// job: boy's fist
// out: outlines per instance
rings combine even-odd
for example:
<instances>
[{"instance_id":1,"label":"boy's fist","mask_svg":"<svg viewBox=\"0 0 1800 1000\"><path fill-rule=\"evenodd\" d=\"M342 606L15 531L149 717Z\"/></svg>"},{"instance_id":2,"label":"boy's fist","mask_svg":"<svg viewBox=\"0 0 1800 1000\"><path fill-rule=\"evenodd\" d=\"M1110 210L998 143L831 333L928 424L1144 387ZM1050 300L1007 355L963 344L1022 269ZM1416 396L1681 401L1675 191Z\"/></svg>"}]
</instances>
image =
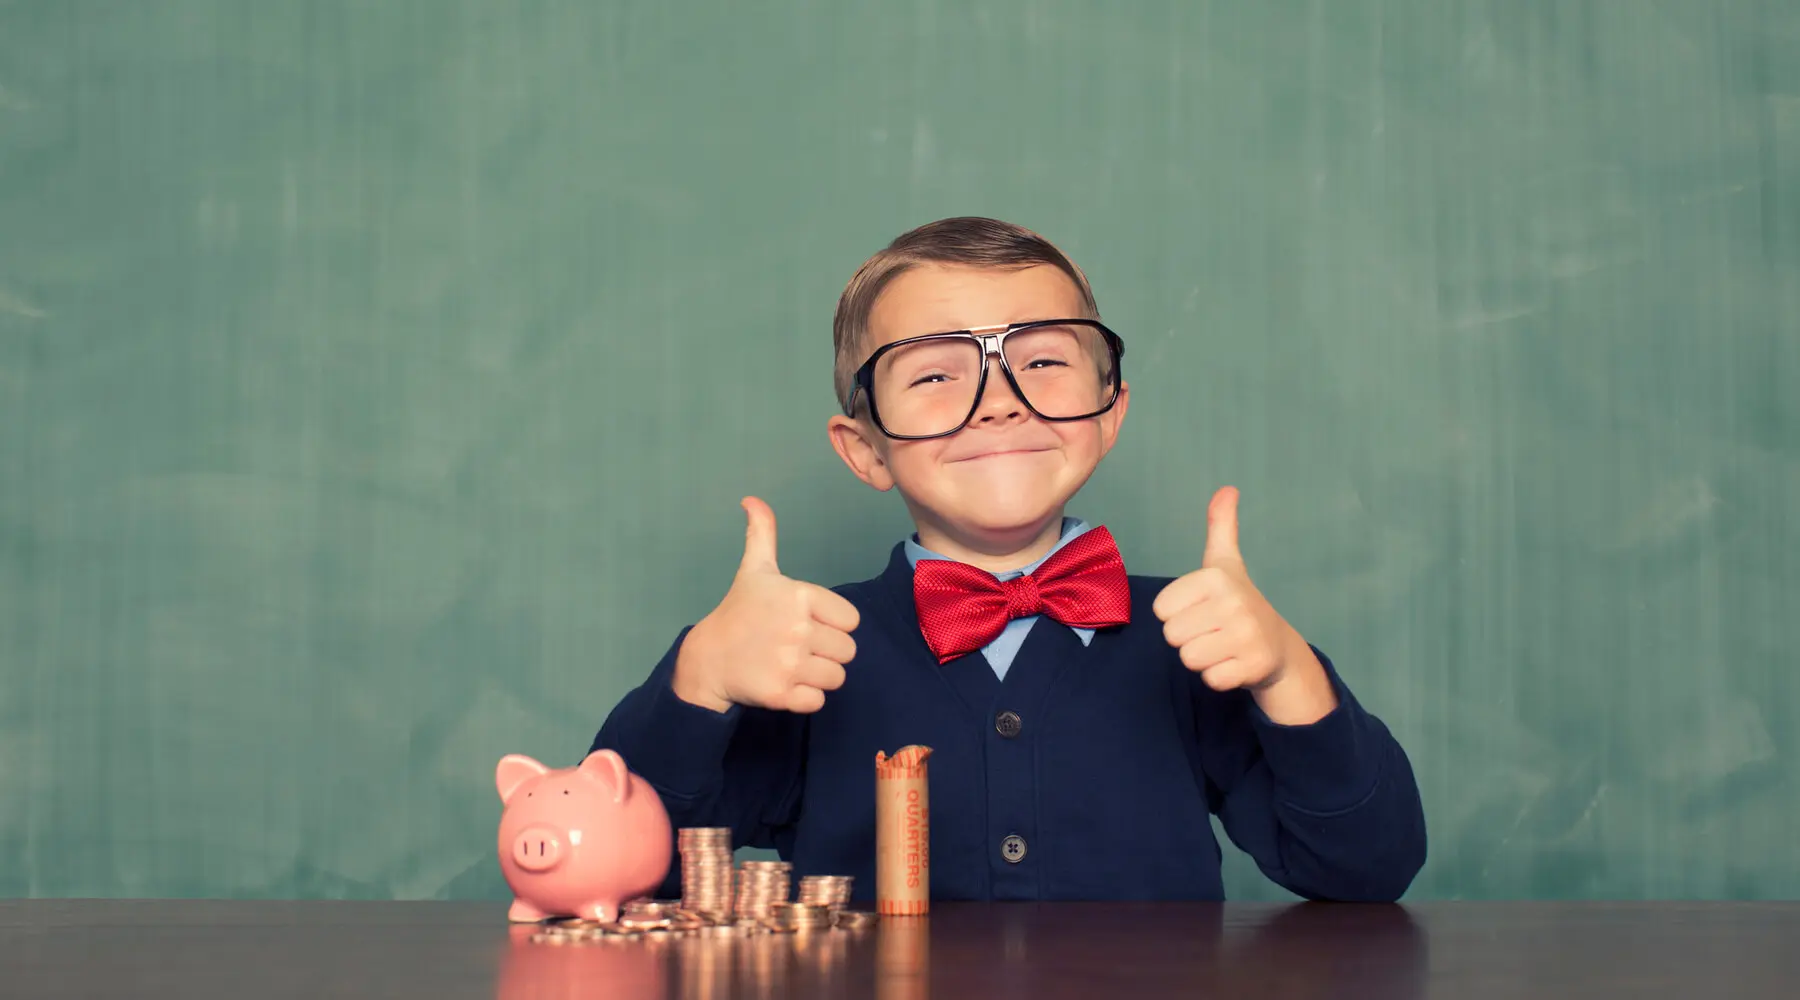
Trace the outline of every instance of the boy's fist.
<instances>
[{"instance_id":1,"label":"boy's fist","mask_svg":"<svg viewBox=\"0 0 1800 1000\"><path fill-rule=\"evenodd\" d=\"M1180 651L1180 660L1215 690L1249 688L1274 721L1289 722L1276 713L1308 723L1325 714L1336 701L1328 680L1305 640L1269 603L1251 581L1238 545L1237 489L1225 486L1215 493L1208 508L1208 526L1202 568L1172 581L1155 599L1152 610L1164 624L1165 641ZM1279 685L1290 688L1291 696L1265 698ZM1293 671L1295 685L1281 685Z\"/></svg>"},{"instance_id":2,"label":"boy's fist","mask_svg":"<svg viewBox=\"0 0 1800 1000\"><path fill-rule=\"evenodd\" d=\"M773 511L759 498L746 497L742 504L748 517L743 557L730 589L718 606L691 629L678 652L673 684L674 692L685 701L721 712L734 704L799 712L815 712L822 707L826 691L835 690L845 681L844 665L855 656L855 644L849 633L859 625L859 612L849 601L829 589L782 576L777 561L777 530Z\"/></svg>"}]
</instances>

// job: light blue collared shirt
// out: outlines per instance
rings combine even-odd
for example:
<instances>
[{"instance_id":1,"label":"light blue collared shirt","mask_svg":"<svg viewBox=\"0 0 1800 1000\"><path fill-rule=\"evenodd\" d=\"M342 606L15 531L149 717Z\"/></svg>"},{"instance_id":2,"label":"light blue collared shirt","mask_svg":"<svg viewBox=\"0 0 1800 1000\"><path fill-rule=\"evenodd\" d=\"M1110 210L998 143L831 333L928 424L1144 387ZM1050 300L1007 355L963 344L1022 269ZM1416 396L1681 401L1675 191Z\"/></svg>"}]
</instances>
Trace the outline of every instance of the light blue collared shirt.
<instances>
[{"instance_id":1,"label":"light blue collared shirt","mask_svg":"<svg viewBox=\"0 0 1800 1000\"><path fill-rule=\"evenodd\" d=\"M1042 615L1032 615L1011 620L1000 634L981 650L993 669L997 677L1003 680L1010 665L1032 626ZM1022 576L1035 570L1052 555L1077 536L1089 530L1090 526L1078 518L1063 517L1061 536L1055 547L1043 557L1021 569L994 574L997 580L1004 581ZM904 549L910 564L915 568L921 559L946 559L950 558L924 548L913 534L904 543ZM1095 634L1093 629L1073 628L1085 647Z\"/></svg>"}]
</instances>

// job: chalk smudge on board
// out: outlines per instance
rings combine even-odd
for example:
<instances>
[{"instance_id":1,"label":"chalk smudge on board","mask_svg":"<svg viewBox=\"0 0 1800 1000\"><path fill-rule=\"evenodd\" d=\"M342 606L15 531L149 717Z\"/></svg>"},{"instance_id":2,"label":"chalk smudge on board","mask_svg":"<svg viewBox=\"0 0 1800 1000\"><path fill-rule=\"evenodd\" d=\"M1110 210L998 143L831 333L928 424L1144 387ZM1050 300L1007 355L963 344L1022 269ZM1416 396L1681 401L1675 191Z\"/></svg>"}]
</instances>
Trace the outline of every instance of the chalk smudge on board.
<instances>
[{"instance_id":1,"label":"chalk smudge on board","mask_svg":"<svg viewBox=\"0 0 1800 1000\"><path fill-rule=\"evenodd\" d=\"M46 318L47 314L44 310L27 301L22 296L0 287L0 314L12 314L35 320Z\"/></svg>"}]
</instances>

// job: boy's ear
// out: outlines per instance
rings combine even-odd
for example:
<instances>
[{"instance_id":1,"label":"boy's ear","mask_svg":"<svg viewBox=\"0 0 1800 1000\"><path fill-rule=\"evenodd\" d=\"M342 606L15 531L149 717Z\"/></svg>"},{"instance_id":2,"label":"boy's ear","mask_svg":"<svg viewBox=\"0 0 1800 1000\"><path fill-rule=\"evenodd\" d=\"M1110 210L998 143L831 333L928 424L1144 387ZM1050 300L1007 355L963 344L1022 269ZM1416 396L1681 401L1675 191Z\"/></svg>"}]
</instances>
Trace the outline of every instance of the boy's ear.
<instances>
[{"instance_id":1,"label":"boy's ear","mask_svg":"<svg viewBox=\"0 0 1800 1000\"><path fill-rule=\"evenodd\" d=\"M1113 407L1100 417L1102 433L1102 455L1109 451L1116 441L1128 409L1129 399L1129 383L1121 381L1118 397Z\"/></svg>"},{"instance_id":2,"label":"boy's ear","mask_svg":"<svg viewBox=\"0 0 1800 1000\"><path fill-rule=\"evenodd\" d=\"M859 479L879 491L886 491L896 485L876 442L880 432L870 424L834 413L828 420L828 435L837 454Z\"/></svg>"}]
</instances>

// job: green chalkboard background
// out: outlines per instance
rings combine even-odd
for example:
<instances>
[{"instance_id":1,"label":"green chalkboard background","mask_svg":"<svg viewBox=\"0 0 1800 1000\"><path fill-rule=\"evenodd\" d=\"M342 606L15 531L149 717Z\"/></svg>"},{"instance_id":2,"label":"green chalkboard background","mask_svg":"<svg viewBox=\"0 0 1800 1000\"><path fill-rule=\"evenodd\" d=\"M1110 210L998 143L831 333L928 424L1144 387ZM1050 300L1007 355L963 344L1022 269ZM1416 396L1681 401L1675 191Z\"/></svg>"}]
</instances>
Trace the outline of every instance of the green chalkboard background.
<instances>
[{"instance_id":1,"label":"green chalkboard background","mask_svg":"<svg viewBox=\"0 0 1800 1000\"><path fill-rule=\"evenodd\" d=\"M462 897L499 895L492 764L514 750L569 764L679 629L718 600L742 549L741 494L764 496L780 516L783 570L825 584L872 576L908 525L897 499L860 486L828 450L830 310L855 265L902 229L949 214L992 214L1044 231L1090 271L1105 317L1126 337L1134 403L1122 442L1071 511L1112 526L1134 571L1175 575L1199 564L1205 499L1222 483L1243 488L1244 552L1261 586L1400 736L1417 764L1433 851L1411 898L1800 896L1800 889L1800 14L1789 1L882 2L0 1L0 895ZM1238 898L1281 897L1234 853L1227 884Z\"/></svg>"}]
</instances>

